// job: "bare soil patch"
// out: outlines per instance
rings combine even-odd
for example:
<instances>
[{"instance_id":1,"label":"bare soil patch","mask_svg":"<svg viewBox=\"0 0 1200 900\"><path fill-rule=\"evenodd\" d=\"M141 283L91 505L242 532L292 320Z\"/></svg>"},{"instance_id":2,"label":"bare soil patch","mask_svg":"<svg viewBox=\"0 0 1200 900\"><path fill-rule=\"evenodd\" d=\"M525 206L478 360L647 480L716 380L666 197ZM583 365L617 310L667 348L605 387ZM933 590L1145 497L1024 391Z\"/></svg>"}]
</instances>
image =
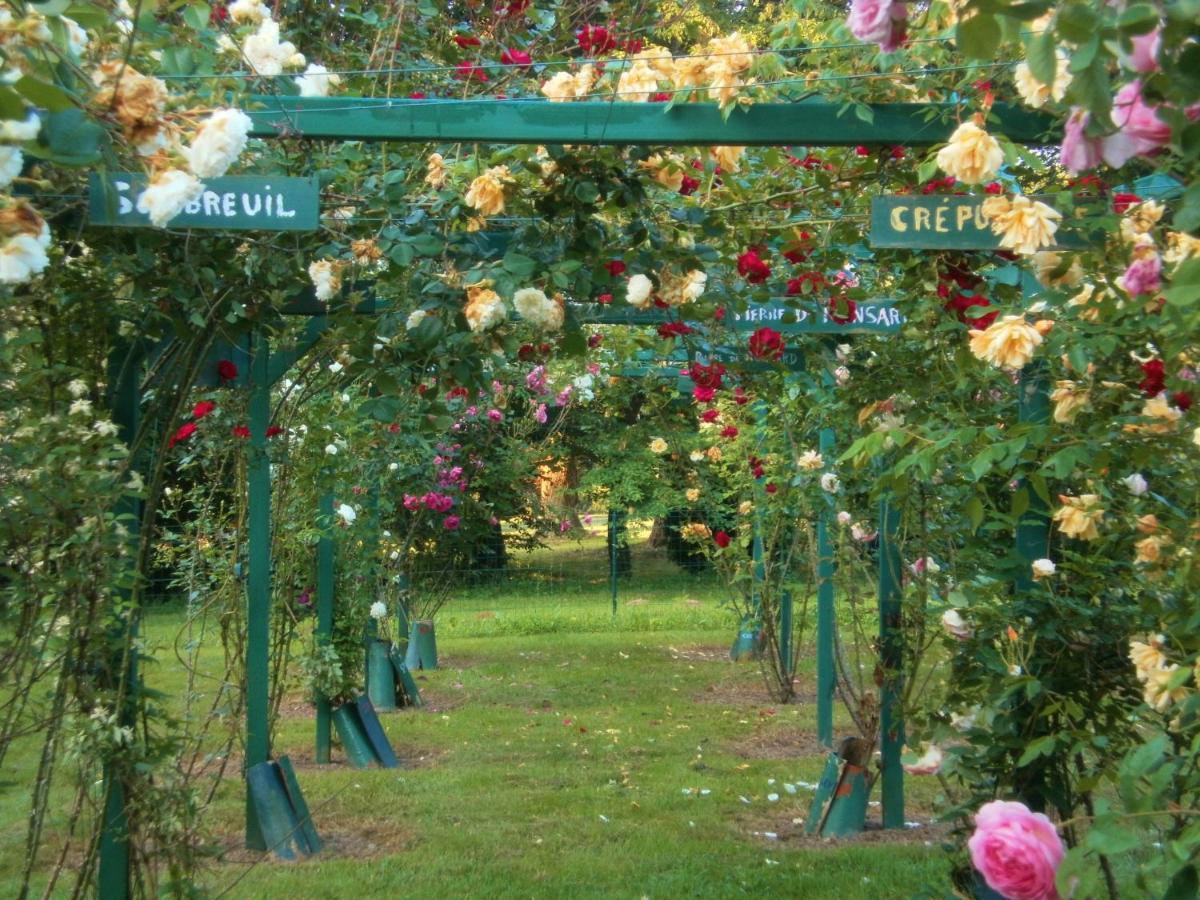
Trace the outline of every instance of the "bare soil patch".
<instances>
[{"instance_id":1,"label":"bare soil patch","mask_svg":"<svg viewBox=\"0 0 1200 900\"><path fill-rule=\"evenodd\" d=\"M804 817L761 816L747 817L739 820L739 825L746 839L770 845L782 845L792 848L811 848L832 846L848 843L879 845L924 845L928 843L937 844L947 838L951 829L948 823L932 823L921 819L919 826L896 829L883 829L879 822L870 820L872 815L878 816L878 807L873 807L868 813L868 820L863 831L858 834L835 838L829 838L806 834Z\"/></svg>"},{"instance_id":2,"label":"bare soil patch","mask_svg":"<svg viewBox=\"0 0 1200 900\"><path fill-rule=\"evenodd\" d=\"M778 760L825 756L829 751L822 746L814 732L804 729L785 726L776 726L756 729L755 733L725 746L727 752L745 759L770 760Z\"/></svg>"},{"instance_id":3,"label":"bare soil patch","mask_svg":"<svg viewBox=\"0 0 1200 900\"><path fill-rule=\"evenodd\" d=\"M696 702L746 708L768 707L775 708L781 706L771 699L761 678L756 677L738 681L730 680L712 683L693 697ZM799 706L815 704L816 694L809 684L797 680L796 695L791 703L782 706Z\"/></svg>"},{"instance_id":4,"label":"bare soil patch","mask_svg":"<svg viewBox=\"0 0 1200 900\"><path fill-rule=\"evenodd\" d=\"M224 864L284 866L298 865L338 858L365 860L387 857L412 849L418 841L415 830L389 823L374 823L358 818L351 822L343 822L323 815L318 822L318 834L323 845L320 854L292 861L280 859L272 853L246 849L243 845L243 837L240 833L222 835L219 839L219 861Z\"/></svg>"}]
</instances>

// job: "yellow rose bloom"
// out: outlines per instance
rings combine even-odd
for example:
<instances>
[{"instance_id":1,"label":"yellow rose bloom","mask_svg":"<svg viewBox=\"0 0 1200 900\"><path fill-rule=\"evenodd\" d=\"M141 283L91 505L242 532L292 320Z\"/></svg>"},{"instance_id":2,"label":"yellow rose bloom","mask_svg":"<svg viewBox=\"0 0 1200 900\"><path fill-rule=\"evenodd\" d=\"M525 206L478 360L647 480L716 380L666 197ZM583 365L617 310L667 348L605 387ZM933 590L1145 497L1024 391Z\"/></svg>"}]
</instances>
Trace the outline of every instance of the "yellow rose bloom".
<instances>
[{"instance_id":1,"label":"yellow rose bloom","mask_svg":"<svg viewBox=\"0 0 1200 900\"><path fill-rule=\"evenodd\" d=\"M448 179L448 173L444 163L444 159L441 154L434 152L428 157L427 164L427 174L424 180L427 185L436 190L442 188L446 183Z\"/></svg>"},{"instance_id":2,"label":"yellow rose bloom","mask_svg":"<svg viewBox=\"0 0 1200 900\"><path fill-rule=\"evenodd\" d=\"M503 302L497 293L484 285L474 285L467 288L468 300L464 313L471 331L476 332L484 331L495 326L505 319L507 312Z\"/></svg>"},{"instance_id":3,"label":"yellow rose bloom","mask_svg":"<svg viewBox=\"0 0 1200 900\"><path fill-rule=\"evenodd\" d=\"M661 185L672 191L679 191L682 185L685 172L682 160L674 154L655 154L640 164L640 167L651 172L655 180Z\"/></svg>"},{"instance_id":4,"label":"yellow rose bloom","mask_svg":"<svg viewBox=\"0 0 1200 900\"><path fill-rule=\"evenodd\" d=\"M1062 215L1050 206L1022 195L1017 195L1011 199L1001 196L991 197L982 204L981 211L990 223L991 231L1001 237L1000 247L1024 255L1030 255L1055 244L1055 235Z\"/></svg>"},{"instance_id":5,"label":"yellow rose bloom","mask_svg":"<svg viewBox=\"0 0 1200 900\"><path fill-rule=\"evenodd\" d=\"M658 91L658 73L647 63L639 60L634 62L632 66L621 73L617 86L618 100L633 102L648 102L652 95Z\"/></svg>"},{"instance_id":6,"label":"yellow rose bloom","mask_svg":"<svg viewBox=\"0 0 1200 900\"><path fill-rule=\"evenodd\" d=\"M966 184L979 184L994 178L1005 158L998 142L984 130L969 120L961 124L951 136L949 142L937 154L937 165L947 174Z\"/></svg>"},{"instance_id":7,"label":"yellow rose bloom","mask_svg":"<svg viewBox=\"0 0 1200 900\"><path fill-rule=\"evenodd\" d=\"M1168 660L1162 650L1165 640L1162 635L1157 635L1147 643L1136 641L1130 641L1129 659L1135 667L1137 677L1139 681L1146 682L1151 672L1164 668Z\"/></svg>"},{"instance_id":8,"label":"yellow rose bloom","mask_svg":"<svg viewBox=\"0 0 1200 900\"><path fill-rule=\"evenodd\" d=\"M1169 539L1158 535L1152 535L1139 540L1135 545L1136 554L1135 562L1143 564L1154 564L1161 560L1163 550L1169 543Z\"/></svg>"},{"instance_id":9,"label":"yellow rose bloom","mask_svg":"<svg viewBox=\"0 0 1200 900\"><path fill-rule=\"evenodd\" d=\"M797 460L797 464L799 468L809 471L813 471L820 470L824 465L824 461L822 455L818 452L811 450L807 450Z\"/></svg>"},{"instance_id":10,"label":"yellow rose bloom","mask_svg":"<svg viewBox=\"0 0 1200 900\"><path fill-rule=\"evenodd\" d=\"M723 458L723 454L721 448L717 446L712 446L705 452L710 462L718 462Z\"/></svg>"},{"instance_id":11,"label":"yellow rose bloom","mask_svg":"<svg viewBox=\"0 0 1200 900\"><path fill-rule=\"evenodd\" d=\"M1166 667L1149 672L1144 689L1144 699L1146 703L1161 712L1165 710L1173 702L1177 702L1186 698L1189 693L1188 689L1182 685L1172 689L1168 687L1171 679L1178 669L1178 665L1173 664Z\"/></svg>"},{"instance_id":12,"label":"yellow rose bloom","mask_svg":"<svg viewBox=\"0 0 1200 900\"><path fill-rule=\"evenodd\" d=\"M656 437L649 443L649 449L655 454L660 455L666 452L669 448L667 442L660 437Z\"/></svg>"},{"instance_id":13,"label":"yellow rose bloom","mask_svg":"<svg viewBox=\"0 0 1200 900\"><path fill-rule=\"evenodd\" d=\"M1069 266L1065 266L1063 254L1053 251L1039 251L1033 255L1032 260L1038 282L1047 287L1072 287L1080 283L1083 278L1083 271L1077 259L1072 257Z\"/></svg>"},{"instance_id":14,"label":"yellow rose bloom","mask_svg":"<svg viewBox=\"0 0 1200 900\"><path fill-rule=\"evenodd\" d=\"M1100 496L1091 494L1078 497L1060 495L1059 498L1063 505L1053 516L1053 520L1058 523L1058 529L1067 536L1083 540L1095 540L1100 537L1096 526L1105 514L1105 509L1098 507Z\"/></svg>"},{"instance_id":15,"label":"yellow rose bloom","mask_svg":"<svg viewBox=\"0 0 1200 900\"><path fill-rule=\"evenodd\" d=\"M1200 254L1200 239L1182 232L1169 232L1167 236L1167 248L1163 255L1163 261L1176 267L1186 260Z\"/></svg>"},{"instance_id":16,"label":"yellow rose bloom","mask_svg":"<svg viewBox=\"0 0 1200 900\"><path fill-rule=\"evenodd\" d=\"M738 171L740 159L746 150L745 146L719 146L710 148L718 165L725 173L734 173Z\"/></svg>"},{"instance_id":17,"label":"yellow rose bloom","mask_svg":"<svg viewBox=\"0 0 1200 900\"><path fill-rule=\"evenodd\" d=\"M1067 54L1063 49L1057 49L1056 54L1056 71L1052 84L1048 85L1044 84L1033 75L1027 62L1019 63L1014 72L1014 80L1017 90L1025 104L1036 109L1043 107L1050 100L1061 102L1072 80L1072 76L1069 70Z\"/></svg>"},{"instance_id":18,"label":"yellow rose bloom","mask_svg":"<svg viewBox=\"0 0 1200 900\"><path fill-rule=\"evenodd\" d=\"M694 503L698 501L700 497L700 490L696 488L690 488L685 491L685 496L688 502Z\"/></svg>"},{"instance_id":19,"label":"yellow rose bloom","mask_svg":"<svg viewBox=\"0 0 1200 900\"><path fill-rule=\"evenodd\" d=\"M750 514L753 508L752 502L748 500L740 502L738 509L739 515L745 516Z\"/></svg>"},{"instance_id":20,"label":"yellow rose bloom","mask_svg":"<svg viewBox=\"0 0 1200 900\"><path fill-rule=\"evenodd\" d=\"M970 350L978 358L995 366L1020 369L1030 361L1036 348L1042 343L1043 338L1038 329L1027 323L1023 315L1003 316L983 331L970 330Z\"/></svg>"},{"instance_id":21,"label":"yellow rose bloom","mask_svg":"<svg viewBox=\"0 0 1200 900\"><path fill-rule=\"evenodd\" d=\"M465 196L466 204L481 213L484 217L498 215L505 211L505 202L503 182L511 177L507 166L491 167L473 180Z\"/></svg>"},{"instance_id":22,"label":"yellow rose bloom","mask_svg":"<svg viewBox=\"0 0 1200 900\"><path fill-rule=\"evenodd\" d=\"M1079 387L1073 380L1059 380L1055 390L1050 394L1050 399L1055 405L1053 416L1055 422L1066 424L1073 423L1079 411L1086 407L1089 401L1089 393L1087 389Z\"/></svg>"}]
</instances>

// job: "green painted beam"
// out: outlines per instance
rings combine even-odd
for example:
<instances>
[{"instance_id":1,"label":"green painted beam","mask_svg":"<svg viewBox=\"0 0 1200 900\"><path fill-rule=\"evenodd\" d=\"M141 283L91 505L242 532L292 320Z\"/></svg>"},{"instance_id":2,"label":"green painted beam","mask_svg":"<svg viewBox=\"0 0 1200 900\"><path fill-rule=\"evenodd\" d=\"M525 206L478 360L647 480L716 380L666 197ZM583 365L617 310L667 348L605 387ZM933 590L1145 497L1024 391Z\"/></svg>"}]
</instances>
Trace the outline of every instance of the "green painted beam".
<instances>
[{"instance_id":1,"label":"green painted beam","mask_svg":"<svg viewBox=\"0 0 1200 900\"><path fill-rule=\"evenodd\" d=\"M247 98L246 111L254 123L252 134L257 137L410 142L479 142L492 144L840 146L871 144L926 146L946 141L962 108L946 103L897 103L872 105L872 122L862 121L851 106L814 99L791 103L761 103L737 110L725 122L715 103L682 104L669 110L660 104L596 101L558 103L539 100L413 100L397 98L311 97L258 95ZM1019 143L1054 143L1051 117L1009 104L995 104L991 129Z\"/></svg>"},{"instance_id":2,"label":"green painted beam","mask_svg":"<svg viewBox=\"0 0 1200 900\"><path fill-rule=\"evenodd\" d=\"M269 760L269 613L271 600L271 485L266 433L270 417L269 340L261 327L253 337L249 410L250 439L247 443L248 518L247 629L246 667L246 738L245 767L247 771ZM267 849L250 794L247 790L246 845L253 849Z\"/></svg>"}]
</instances>

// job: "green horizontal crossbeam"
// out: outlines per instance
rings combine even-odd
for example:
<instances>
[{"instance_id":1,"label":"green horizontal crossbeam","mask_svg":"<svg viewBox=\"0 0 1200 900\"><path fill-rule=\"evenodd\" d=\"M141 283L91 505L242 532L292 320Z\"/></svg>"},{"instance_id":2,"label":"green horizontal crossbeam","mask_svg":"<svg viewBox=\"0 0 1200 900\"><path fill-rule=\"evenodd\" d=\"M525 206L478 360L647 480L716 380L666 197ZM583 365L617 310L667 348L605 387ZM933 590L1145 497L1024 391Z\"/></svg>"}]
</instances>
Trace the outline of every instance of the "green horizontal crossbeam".
<instances>
[{"instance_id":1,"label":"green horizontal crossbeam","mask_svg":"<svg viewBox=\"0 0 1200 900\"><path fill-rule=\"evenodd\" d=\"M946 141L962 108L944 103L891 103L870 105L870 115L860 117L852 106L815 99L789 103L763 103L736 110L724 121L715 103L682 104L670 109L655 103L589 101L560 103L536 100L420 100L380 98L268 96L251 96L246 111L254 123L252 135L265 138L299 137L330 140L467 142L533 144L836 146L867 144L924 146ZM994 122L989 129L1019 143L1050 143L1055 139L1051 117L999 102L991 109Z\"/></svg>"}]
</instances>

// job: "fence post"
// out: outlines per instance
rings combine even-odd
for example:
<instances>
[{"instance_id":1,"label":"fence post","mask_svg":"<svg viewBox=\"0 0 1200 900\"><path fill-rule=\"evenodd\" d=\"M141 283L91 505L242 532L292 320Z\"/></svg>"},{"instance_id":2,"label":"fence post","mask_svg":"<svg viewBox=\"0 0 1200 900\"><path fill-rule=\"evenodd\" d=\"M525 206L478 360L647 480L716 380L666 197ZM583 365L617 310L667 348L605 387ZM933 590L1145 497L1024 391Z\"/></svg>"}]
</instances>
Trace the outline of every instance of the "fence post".
<instances>
[{"instance_id":1,"label":"fence post","mask_svg":"<svg viewBox=\"0 0 1200 900\"><path fill-rule=\"evenodd\" d=\"M901 515L889 493L880 502L878 537L878 597L880 624L880 662L883 673L881 692L881 791L883 827L888 828L902 828L904 824L904 795L901 753L905 738L901 705L902 687L901 564L899 548L895 541Z\"/></svg>"},{"instance_id":2,"label":"fence post","mask_svg":"<svg viewBox=\"0 0 1200 900\"><path fill-rule=\"evenodd\" d=\"M328 646L332 639L333 610L335 578L335 545L332 532L333 524L333 495L329 488L329 473L325 470L322 474L325 488L319 499L318 514L321 530L317 551L317 616L315 642L319 646ZM331 704L328 697L320 695L316 698L316 763L325 764L330 763L331 739Z\"/></svg>"},{"instance_id":3,"label":"fence post","mask_svg":"<svg viewBox=\"0 0 1200 900\"><path fill-rule=\"evenodd\" d=\"M1028 486L1028 482L1022 478L1021 485L1027 488L1029 494L1028 507L1018 520L1015 536L1016 549L1019 556L1029 563L1049 556L1049 512L1047 502ZM1043 424L1049 421L1050 411L1048 371L1044 360L1033 360L1020 371L1018 392L1018 422L1026 424ZM1021 272L1022 295L1026 306L1039 289L1037 279L1023 268ZM1015 581L1017 591L1027 591L1033 584L1031 565L1026 565Z\"/></svg>"},{"instance_id":4,"label":"fence post","mask_svg":"<svg viewBox=\"0 0 1200 900\"><path fill-rule=\"evenodd\" d=\"M271 479L266 434L270 416L269 342L265 329L260 326L252 335L251 380L249 410L250 434L247 467L248 495L248 546L246 684L246 770L269 760L269 621L271 598ZM267 849L248 789L246 803L246 846L253 849Z\"/></svg>"}]
</instances>

